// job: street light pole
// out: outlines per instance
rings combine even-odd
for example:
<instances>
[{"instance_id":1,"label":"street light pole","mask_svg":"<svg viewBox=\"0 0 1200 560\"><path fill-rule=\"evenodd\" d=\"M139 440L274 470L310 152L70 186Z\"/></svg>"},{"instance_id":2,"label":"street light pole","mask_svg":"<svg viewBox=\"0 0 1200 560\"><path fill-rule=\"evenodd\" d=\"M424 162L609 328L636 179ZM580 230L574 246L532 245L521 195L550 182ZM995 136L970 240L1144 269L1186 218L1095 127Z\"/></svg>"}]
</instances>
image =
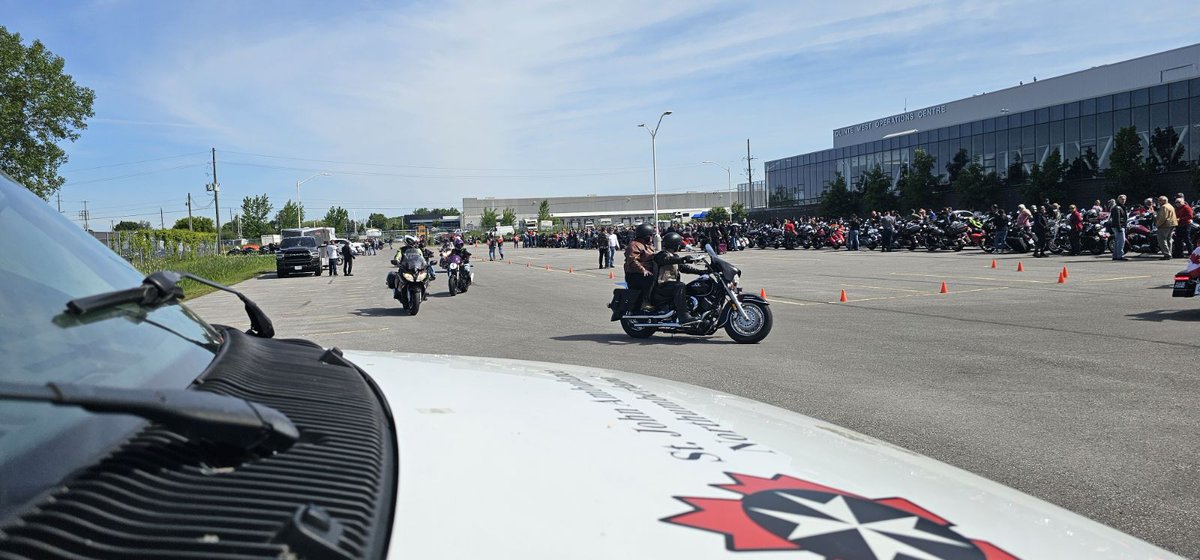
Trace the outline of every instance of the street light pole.
<instances>
[{"instance_id":1,"label":"street light pole","mask_svg":"<svg viewBox=\"0 0 1200 560\"><path fill-rule=\"evenodd\" d=\"M301 218L302 214L300 198L300 185L320 176L330 176L331 174L327 172L322 172L296 182L296 200L297 222L297 228L302 228Z\"/></svg>"},{"instance_id":2,"label":"street light pole","mask_svg":"<svg viewBox=\"0 0 1200 560\"><path fill-rule=\"evenodd\" d=\"M656 135L664 117L673 113L670 111L666 111L661 114L655 127L651 129L644 124L639 124L638 126L646 129L651 138L652 148L652 172L653 194L653 214L652 222L654 229L653 245L656 251L661 250L661 237L658 222L659 216L656 163L656 145L655 143Z\"/></svg>"},{"instance_id":3,"label":"street light pole","mask_svg":"<svg viewBox=\"0 0 1200 560\"><path fill-rule=\"evenodd\" d=\"M727 188L729 196L729 206L731 217L732 215L733 193L731 179L731 168L725 166L713 161L707 161L700 162L703 164L710 164L715 165L723 169L727 172Z\"/></svg>"}]
</instances>

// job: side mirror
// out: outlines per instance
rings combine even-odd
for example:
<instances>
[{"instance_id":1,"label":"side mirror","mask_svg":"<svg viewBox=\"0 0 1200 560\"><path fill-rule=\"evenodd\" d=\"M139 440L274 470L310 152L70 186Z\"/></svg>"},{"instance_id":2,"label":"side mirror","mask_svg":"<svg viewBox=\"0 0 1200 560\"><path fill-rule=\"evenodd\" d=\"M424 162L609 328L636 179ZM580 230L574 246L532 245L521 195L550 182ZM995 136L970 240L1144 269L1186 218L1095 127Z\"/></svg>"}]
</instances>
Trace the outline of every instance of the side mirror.
<instances>
[{"instance_id":1,"label":"side mirror","mask_svg":"<svg viewBox=\"0 0 1200 560\"><path fill-rule=\"evenodd\" d=\"M390 262L393 266L399 266L399 262L395 259L391 259Z\"/></svg>"}]
</instances>

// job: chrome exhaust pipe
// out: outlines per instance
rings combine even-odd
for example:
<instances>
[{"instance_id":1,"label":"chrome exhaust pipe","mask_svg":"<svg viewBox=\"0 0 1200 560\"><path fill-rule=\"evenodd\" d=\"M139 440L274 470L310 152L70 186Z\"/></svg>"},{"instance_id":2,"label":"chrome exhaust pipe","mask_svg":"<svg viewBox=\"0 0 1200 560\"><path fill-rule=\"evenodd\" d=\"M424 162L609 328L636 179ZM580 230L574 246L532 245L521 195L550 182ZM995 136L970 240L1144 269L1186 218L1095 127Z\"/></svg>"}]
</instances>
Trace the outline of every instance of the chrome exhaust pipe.
<instances>
[{"instance_id":1,"label":"chrome exhaust pipe","mask_svg":"<svg viewBox=\"0 0 1200 560\"><path fill-rule=\"evenodd\" d=\"M663 319L671 316L674 313L669 311L669 312L659 315L627 315L620 318L624 319Z\"/></svg>"}]
</instances>

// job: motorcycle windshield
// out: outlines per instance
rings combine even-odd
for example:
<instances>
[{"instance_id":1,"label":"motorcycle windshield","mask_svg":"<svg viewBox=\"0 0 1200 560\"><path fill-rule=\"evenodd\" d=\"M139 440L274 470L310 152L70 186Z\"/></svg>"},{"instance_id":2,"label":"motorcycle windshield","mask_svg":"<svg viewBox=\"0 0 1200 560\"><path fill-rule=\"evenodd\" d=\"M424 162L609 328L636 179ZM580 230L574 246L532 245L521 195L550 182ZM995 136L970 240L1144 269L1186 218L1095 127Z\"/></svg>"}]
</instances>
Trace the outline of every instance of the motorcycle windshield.
<instances>
[{"instance_id":1,"label":"motorcycle windshield","mask_svg":"<svg viewBox=\"0 0 1200 560\"><path fill-rule=\"evenodd\" d=\"M710 259L712 269L720 273L726 283L732 282L735 275L740 274L739 270L731 264L718 257L711 245L706 244L704 248Z\"/></svg>"},{"instance_id":2,"label":"motorcycle windshield","mask_svg":"<svg viewBox=\"0 0 1200 560\"><path fill-rule=\"evenodd\" d=\"M406 252L402 257L400 263L400 269L408 271L418 271L426 268L427 264L422 255L414 251L415 252Z\"/></svg>"}]
</instances>

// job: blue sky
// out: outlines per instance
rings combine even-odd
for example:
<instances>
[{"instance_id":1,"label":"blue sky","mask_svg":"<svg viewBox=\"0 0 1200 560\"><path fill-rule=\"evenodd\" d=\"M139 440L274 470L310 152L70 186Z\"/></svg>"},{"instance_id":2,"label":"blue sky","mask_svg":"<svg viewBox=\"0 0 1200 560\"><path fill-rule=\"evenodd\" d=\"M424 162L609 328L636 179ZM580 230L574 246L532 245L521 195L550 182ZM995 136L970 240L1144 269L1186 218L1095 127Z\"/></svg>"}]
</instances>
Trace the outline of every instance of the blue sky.
<instances>
[{"instance_id":1,"label":"blue sky","mask_svg":"<svg viewBox=\"0 0 1200 560\"><path fill-rule=\"evenodd\" d=\"M295 196L295 182L320 171L332 173L305 183L300 194L310 217L338 204L363 217L373 210L396 216L417 207L461 206L462 196L538 196L650 192L650 137L635 126L671 109L658 136L660 192L725 189L725 171L699 161L714 160L734 168L733 182L745 181L745 141L751 138L758 179L763 161L831 147L832 129L915 108L1197 42L1200 4L1194 0L1159 0L1148 5L1130 2L990 0L778 1L741 2L608 0L604 2L482 1L399 2L147 1L101 0L87 2L0 0L0 24L30 40L37 37L64 59L76 81L96 90L95 117L68 153L61 209L73 217L87 199L96 230L122 219L157 221L161 207L169 224L186 214L185 199L191 192L199 213L211 216L209 149L216 147L223 217L247 195L267 194L276 208Z\"/></svg>"}]
</instances>

